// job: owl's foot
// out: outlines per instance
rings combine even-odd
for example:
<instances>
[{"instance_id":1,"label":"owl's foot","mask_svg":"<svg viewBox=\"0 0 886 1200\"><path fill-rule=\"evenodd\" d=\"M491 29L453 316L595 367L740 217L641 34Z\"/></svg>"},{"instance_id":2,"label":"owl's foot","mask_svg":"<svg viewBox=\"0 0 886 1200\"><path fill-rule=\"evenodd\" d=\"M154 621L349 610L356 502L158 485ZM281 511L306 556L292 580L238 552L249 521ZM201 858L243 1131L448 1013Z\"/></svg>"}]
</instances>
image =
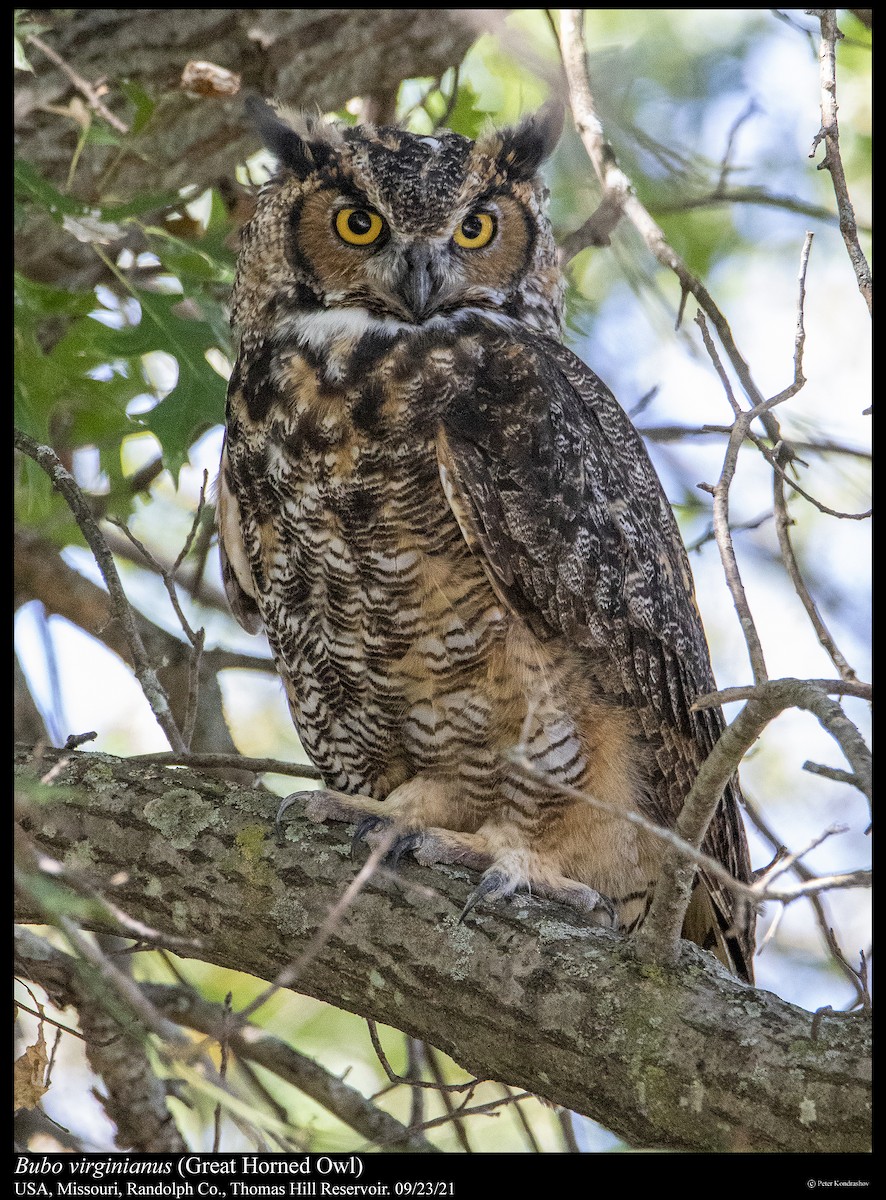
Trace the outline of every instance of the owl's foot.
<instances>
[{"instance_id":1,"label":"owl's foot","mask_svg":"<svg viewBox=\"0 0 886 1200\"><path fill-rule=\"evenodd\" d=\"M403 854L414 850L422 844L424 836L421 831L405 831L394 835L394 824L391 820L372 815L364 818L356 827L351 841L351 857L355 858L361 843L369 840L369 834L377 834L375 840L395 838L390 843L390 847L382 860L384 865L390 869L396 869Z\"/></svg>"},{"instance_id":2,"label":"owl's foot","mask_svg":"<svg viewBox=\"0 0 886 1200\"><path fill-rule=\"evenodd\" d=\"M375 846L395 831L395 835L383 863L394 869L404 854L412 852L417 862L424 866L438 863L464 866L478 872L484 871L493 861L482 840L475 835L434 827L418 829L406 818L396 819L389 801L379 801L363 796L351 796L327 789L295 792L283 799L278 809L275 823L278 841L283 844L281 820L288 808L297 803L303 804L306 817L315 824L330 821L356 825L351 844L352 858L362 842Z\"/></svg>"},{"instance_id":3,"label":"owl's foot","mask_svg":"<svg viewBox=\"0 0 886 1200\"><path fill-rule=\"evenodd\" d=\"M588 886L561 876L547 875L544 880L533 879L522 871L512 869L514 865L500 859L485 872L478 885L470 895L459 917L459 924L481 900L498 900L519 891L526 891L541 898L548 899L572 908L584 914L595 927L618 928L618 919L614 906L609 899Z\"/></svg>"},{"instance_id":4,"label":"owl's foot","mask_svg":"<svg viewBox=\"0 0 886 1200\"><path fill-rule=\"evenodd\" d=\"M351 852L354 857L362 841L374 847L394 832L394 839L383 860L383 865L395 870L404 854L411 853L420 865L447 864L464 866L475 871L482 871L490 865L492 858L475 835L437 828L409 829L388 818L367 816L357 825L352 840Z\"/></svg>"},{"instance_id":5,"label":"owl's foot","mask_svg":"<svg viewBox=\"0 0 886 1200\"><path fill-rule=\"evenodd\" d=\"M305 814L313 823L332 821L351 823L372 817L379 823L387 822L388 817L382 814L382 803L363 796L353 797L327 789L317 789L291 793L280 802L275 819L275 829L278 842L283 845L282 819L287 810L295 804L303 806Z\"/></svg>"}]
</instances>

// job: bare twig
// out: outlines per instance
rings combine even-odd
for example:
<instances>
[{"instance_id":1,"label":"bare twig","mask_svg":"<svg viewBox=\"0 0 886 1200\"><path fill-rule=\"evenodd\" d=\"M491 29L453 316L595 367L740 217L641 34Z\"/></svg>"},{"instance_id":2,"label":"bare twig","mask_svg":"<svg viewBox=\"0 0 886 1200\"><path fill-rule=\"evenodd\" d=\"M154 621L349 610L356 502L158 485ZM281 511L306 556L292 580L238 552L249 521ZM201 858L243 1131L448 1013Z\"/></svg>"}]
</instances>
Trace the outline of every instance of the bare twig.
<instances>
[{"instance_id":1,"label":"bare twig","mask_svg":"<svg viewBox=\"0 0 886 1200\"><path fill-rule=\"evenodd\" d=\"M100 529L75 481L49 446L41 445L17 428L14 432L14 445L34 460L49 477L54 486L62 493L92 551L107 586L116 616L124 630L133 661L135 674L154 715L167 737L173 750L180 754L187 753L187 748L173 717L166 693L149 661L113 560Z\"/></svg>"},{"instance_id":2,"label":"bare twig","mask_svg":"<svg viewBox=\"0 0 886 1200\"><path fill-rule=\"evenodd\" d=\"M840 651L821 614L804 580L795 556L789 532L791 521L784 490L784 479L776 470L773 474L773 494L776 521L775 525L783 563L820 642L843 679L856 680L857 674Z\"/></svg>"},{"instance_id":3,"label":"bare twig","mask_svg":"<svg viewBox=\"0 0 886 1200\"><path fill-rule=\"evenodd\" d=\"M838 782L845 783L858 787L858 779L854 774L845 770L807 761L803 763L802 769L810 773Z\"/></svg>"},{"instance_id":4,"label":"bare twig","mask_svg":"<svg viewBox=\"0 0 886 1200\"><path fill-rule=\"evenodd\" d=\"M281 971L271 985L260 993L251 1003L237 1013L237 1020L240 1025L282 989L291 987L321 953L343 918L344 914L373 876L391 847L397 835L392 826L372 850L366 861L330 910L303 954L295 961Z\"/></svg>"},{"instance_id":5,"label":"bare twig","mask_svg":"<svg viewBox=\"0 0 886 1200\"><path fill-rule=\"evenodd\" d=\"M541 1148L514 1089L503 1084L503 1090L506 1097L513 1105L512 1110L515 1114L530 1151L534 1153L541 1153Z\"/></svg>"},{"instance_id":6,"label":"bare twig","mask_svg":"<svg viewBox=\"0 0 886 1200\"><path fill-rule=\"evenodd\" d=\"M860 680L832 679L797 679L786 677L781 679L769 681L773 687L783 687L788 688L798 684L801 688L813 689L827 695L851 696L868 701L873 699L872 684ZM695 710L718 706L732 702L751 699L762 692L756 685L746 685L727 688L697 696L692 705Z\"/></svg>"},{"instance_id":7,"label":"bare twig","mask_svg":"<svg viewBox=\"0 0 886 1200\"><path fill-rule=\"evenodd\" d=\"M713 207L728 203L738 203L777 208L834 225L839 221L839 215L819 206L796 197L771 193L757 186L731 186L698 196L688 196L678 200L655 203L654 208L657 213L667 215L699 208ZM862 231L870 234L871 227L863 226Z\"/></svg>"},{"instance_id":8,"label":"bare twig","mask_svg":"<svg viewBox=\"0 0 886 1200\"><path fill-rule=\"evenodd\" d=\"M742 629L755 682L761 682L769 678L761 642L742 582L729 525L729 492L736 468L740 447L746 436L752 419L750 413L741 409L733 393L727 376L707 328L704 315L698 311L696 319L706 347L723 385L728 400L735 414L735 420L727 447L720 476L715 486L703 485L713 496L713 528L725 576Z\"/></svg>"},{"instance_id":9,"label":"bare twig","mask_svg":"<svg viewBox=\"0 0 886 1200\"><path fill-rule=\"evenodd\" d=\"M373 1049L384 1072L390 1082L396 1086L404 1085L448 1092L468 1092L468 1099L480 1084L489 1081L481 1079L473 1078L461 1084L447 1084L436 1081L430 1081L414 1080L406 1076L399 1075L392 1067L384 1051L378 1034L377 1025L374 1020L367 1018L366 1023Z\"/></svg>"},{"instance_id":10,"label":"bare twig","mask_svg":"<svg viewBox=\"0 0 886 1200\"><path fill-rule=\"evenodd\" d=\"M238 754L158 752L131 756L128 760L135 763L157 764L163 766L187 766L193 768L234 769L259 773L271 773L310 779L323 779L319 769L310 764L291 762L269 758L257 758L242 756Z\"/></svg>"},{"instance_id":11,"label":"bare twig","mask_svg":"<svg viewBox=\"0 0 886 1200\"><path fill-rule=\"evenodd\" d=\"M106 919L108 925L116 928L116 932L123 937L133 938L149 946L158 945L171 946L179 952L198 952L200 948L199 940L153 929L142 922L136 920L111 902L75 869L51 857L42 850L34 850L34 864L40 873L67 885L78 895L88 899ZM119 881L116 877L109 882L111 887Z\"/></svg>"},{"instance_id":12,"label":"bare twig","mask_svg":"<svg viewBox=\"0 0 886 1200\"><path fill-rule=\"evenodd\" d=\"M445 1082L438 1052L433 1046L425 1045L425 1052L426 1060L434 1083L439 1093L440 1099L447 1113L453 1116L453 1131L463 1151L469 1153L474 1152L462 1120L455 1115L455 1109L450 1092Z\"/></svg>"},{"instance_id":13,"label":"bare twig","mask_svg":"<svg viewBox=\"0 0 886 1200\"><path fill-rule=\"evenodd\" d=\"M480 1115L498 1116L501 1109L506 1106L519 1103L524 1100L535 1098L531 1092L525 1091L505 1095L496 1100L470 1107L457 1107L452 1114L448 1114L425 1122L420 1126L421 1131L428 1130L451 1122L461 1117Z\"/></svg>"},{"instance_id":14,"label":"bare twig","mask_svg":"<svg viewBox=\"0 0 886 1200\"><path fill-rule=\"evenodd\" d=\"M781 403L798 392L806 383L803 375L805 284L813 234L807 233L802 250L798 280L798 296L793 361L794 369L792 383L774 397L756 404L751 410L743 410L733 394L729 380L707 328L704 316L700 311L696 318L704 343L722 383L728 400L735 416L719 480L713 488L705 487L713 495L713 528L725 576L744 635L755 683L764 682L768 677L762 646L742 582L729 526L729 492L735 472L740 448L749 433L752 420L768 408Z\"/></svg>"},{"instance_id":15,"label":"bare twig","mask_svg":"<svg viewBox=\"0 0 886 1200\"><path fill-rule=\"evenodd\" d=\"M788 455L791 451L782 443L777 443L775 450L767 446L763 440L759 438L749 430L747 436L773 468L775 474L781 478L792 490L812 504L816 509L824 514L843 520L868 520L872 515L872 508L859 513L849 513L833 509L827 506L806 491L794 480L788 476L783 465L779 460L780 455Z\"/></svg>"},{"instance_id":16,"label":"bare twig","mask_svg":"<svg viewBox=\"0 0 886 1200\"><path fill-rule=\"evenodd\" d=\"M843 825L833 825L810 841L802 850L777 856L775 860L765 872L760 873L755 881L763 888L767 888L774 879L790 870L800 860L830 837L847 832L849 827Z\"/></svg>"},{"instance_id":17,"label":"bare twig","mask_svg":"<svg viewBox=\"0 0 886 1200\"><path fill-rule=\"evenodd\" d=\"M572 1114L568 1109L562 1108L557 1111L558 1120L562 1131L565 1151L569 1153L581 1153L580 1148L577 1141L573 1124Z\"/></svg>"},{"instance_id":18,"label":"bare twig","mask_svg":"<svg viewBox=\"0 0 886 1200\"><path fill-rule=\"evenodd\" d=\"M821 28L819 51L821 95L821 126L813 141L810 157L814 156L819 144L825 142L825 156L816 168L830 171L837 203L840 228L855 274L858 286L870 312L872 311L872 279L870 269L860 244L854 210L849 194L840 152L836 90L836 44L843 36L837 25L836 10L809 10L810 14L819 19Z\"/></svg>"},{"instance_id":19,"label":"bare twig","mask_svg":"<svg viewBox=\"0 0 886 1200\"><path fill-rule=\"evenodd\" d=\"M691 438L704 438L718 436L728 436L731 431L731 426L708 424L698 427L672 425L638 426L638 431L646 440L665 444ZM872 458L871 450L845 445L831 440L807 441L791 439L791 448L799 452L809 452L822 455L831 454L844 455L870 462ZM755 435L749 433L748 440L755 444L764 445L758 438L755 442Z\"/></svg>"},{"instance_id":20,"label":"bare twig","mask_svg":"<svg viewBox=\"0 0 886 1200\"><path fill-rule=\"evenodd\" d=\"M838 743L855 770L862 790L871 798L871 755L857 729L825 691L804 680L776 680L757 685L746 705L722 734L700 769L675 826L675 835L693 847L700 846L725 788L743 758L772 719L791 706L811 711ZM642 952L656 962L674 962L677 955L684 916L692 891L697 865L676 845L666 853L650 911L637 936ZM849 875L807 882L792 890L767 888L754 884L750 889L757 899L794 899L809 892L847 886L868 886L868 872L856 872Z\"/></svg>"},{"instance_id":21,"label":"bare twig","mask_svg":"<svg viewBox=\"0 0 886 1200\"><path fill-rule=\"evenodd\" d=\"M256 1064L297 1088L372 1142L383 1141L391 1148L420 1152L432 1152L437 1149L420 1135L409 1131L397 1120L371 1103L358 1091L282 1040L253 1025L238 1025L232 1014L222 1006L202 998L192 991L168 984L141 984L146 995L159 1011L179 1024L197 1031L214 1040L226 1040L231 1052L240 1060Z\"/></svg>"},{"instance_id":22,"label":"bare twig","mask_svg":"<svg viewBox=\"0 0 886 1200\"><path fill-rule=\"evenodd\" d=\"M74 86L84 97L89 105L115 129L122 134L129 133L129 127L106 107L95 88L79 75L55 50L34 34L29 34L26 41L38 49L57 67L63 72Z\"/></svg>"},{"instance_id":23,"label":"bare twig","mask_svg":"<svg viewBox=\"0 0 886 1200\"><path fill-rule=\"evenodd\" d=\"M613 149L606 139L590 87L582 31L583 10L560 10L560 48L575 124L604 191L636 228L648 248L660 263L675 274L681 286L681 309L687 295L693 295L711 321L747 396L755 408L763 404L763 397L752 377L748 366L736 345L727 322L708 291L669 244L663 232L639 200L629 179L618 165ZM766 409L760 409L760 415L767 432L774 442L780 440L778 424Z\"/></svg>"}]
</instances>

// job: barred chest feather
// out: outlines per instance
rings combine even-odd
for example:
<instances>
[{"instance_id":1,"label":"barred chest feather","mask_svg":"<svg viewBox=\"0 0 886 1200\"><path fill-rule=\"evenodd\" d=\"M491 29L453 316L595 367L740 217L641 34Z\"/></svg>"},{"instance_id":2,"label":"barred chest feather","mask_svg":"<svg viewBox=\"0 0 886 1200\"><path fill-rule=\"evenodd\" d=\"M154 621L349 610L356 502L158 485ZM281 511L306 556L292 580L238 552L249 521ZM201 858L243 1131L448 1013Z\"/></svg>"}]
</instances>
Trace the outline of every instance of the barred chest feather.
<instances>
[{"instance_id":1,"label":"barred chest feather","mask_svg":"<svg viewBox=\"0 0 886 1200\"><path fill-rule=\"evenodd\" d=\"M521 639L478 558L471 552L443 492L435 440L439 416L460 382L471 378L475 348L470 336L446 336L437 330L403 339L377 321L369 331L347 313L330 332L305 319L298 333L283 344L247 347L230 382L226 479L235 496L257 600L303 745L332 788L383 798L402 781L422 772L458 776L478 804L502 776L500 748L513 745L525 712L527 687L535 675L551 673L531 639ZM547 726L559 747L550 766L577 765L577 736L572 722L562 717Z\"/></svg>"}]
</instances>

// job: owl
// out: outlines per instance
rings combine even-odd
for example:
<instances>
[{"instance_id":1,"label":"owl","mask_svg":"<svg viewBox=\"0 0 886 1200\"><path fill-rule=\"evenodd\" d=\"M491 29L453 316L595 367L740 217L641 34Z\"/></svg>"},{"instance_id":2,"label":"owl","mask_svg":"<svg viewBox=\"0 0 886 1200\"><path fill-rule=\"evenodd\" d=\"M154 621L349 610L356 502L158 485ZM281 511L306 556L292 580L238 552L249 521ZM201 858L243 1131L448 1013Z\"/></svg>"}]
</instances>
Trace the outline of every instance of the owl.
<instances>
[{"instance_id":1,"label":"owl","mask_svg":"<svg viewBox=\"0 0 886 1200\"><path fill-rule=\"evenodd\" d=\"M395 128L345 125L304 117L288 123L263 101L253 100L251 113L278 165L242 235L231 309L240 349L230 380L217 507L223 574L233 612L247 630L266 630L298 734L326 787L303 795L313 816L354 822L358 838L383 825L398 854L460 861L483 871L465 909L527 889L583 910L591 922L632 932L648 913L663 854L663 839L621 814L639 814L655 825L672 827L697 772L724 726L720 710L692 711L693 699L715 687L686 554L669 504L638 434L607 388L561 341L563 282L539 170L562 131L563 110L549 105L515 126L470 139L447 131L424 137ZM701 868L686 917L684 935L711 950L741 978L752 979L753 917ZM728 786L702 848L742 881L751 879L737 783Z\"/></svg>"}]
</instances>

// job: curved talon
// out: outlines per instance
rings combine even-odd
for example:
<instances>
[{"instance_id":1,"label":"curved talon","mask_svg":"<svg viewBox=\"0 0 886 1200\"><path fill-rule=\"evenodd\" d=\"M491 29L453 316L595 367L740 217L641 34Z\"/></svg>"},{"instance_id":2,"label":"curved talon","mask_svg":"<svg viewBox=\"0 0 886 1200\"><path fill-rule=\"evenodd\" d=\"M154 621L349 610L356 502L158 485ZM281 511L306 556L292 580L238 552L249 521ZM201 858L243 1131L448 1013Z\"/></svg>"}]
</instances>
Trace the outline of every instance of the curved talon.
<instances>
[{"instance_id":1,"label":"curved talon","mask_svg":"<svg viewBox=\"0 0 886 1200\"><path fill-rule=\"evenodd\" d=\"M423 835L419 832L410 832L398 836L383 860L383 865L391 869L396 869L403 854L416 849L423 841Z\"/></svg>"},{"instance_id":2,"label":"curved talon","mask_svg":"<svg viewBox=\"0 0 886 1200\"><path fill-rule=\"evenodd\" d=\"M508 882L507 878L502 872L490 870L483 875L478 885L469 896L458 919L458 924L462 923L467 915L475 906L478 902L491 894L500 895L505 893Z\"/></svg>"},{"instance_id":3,"label":"curved talon","mask_svg":"<svg viewBox=\"0 0 886 1200\"><path fill-rule=\"evenodd\" d=\"M275 832L278 845L285 845L285 839L283 835L282 824L282 818L285 813L300 797L300 793L292 793L283 799L278 807L274 822Z\"/></svg>"},{"instance_id":4,"label":"curved talon","mask_svg":"<svg viewBox=\"0 0 886 1200\"><path fill-rule=\"evenodd\" d=\"M351 841L351 847L350 852L352 860L356 857L358 849L368 833L382 825L388 824L387 819L379 816L370 815L363 818L357 825Z\"/></svg>"}]
</instances>

